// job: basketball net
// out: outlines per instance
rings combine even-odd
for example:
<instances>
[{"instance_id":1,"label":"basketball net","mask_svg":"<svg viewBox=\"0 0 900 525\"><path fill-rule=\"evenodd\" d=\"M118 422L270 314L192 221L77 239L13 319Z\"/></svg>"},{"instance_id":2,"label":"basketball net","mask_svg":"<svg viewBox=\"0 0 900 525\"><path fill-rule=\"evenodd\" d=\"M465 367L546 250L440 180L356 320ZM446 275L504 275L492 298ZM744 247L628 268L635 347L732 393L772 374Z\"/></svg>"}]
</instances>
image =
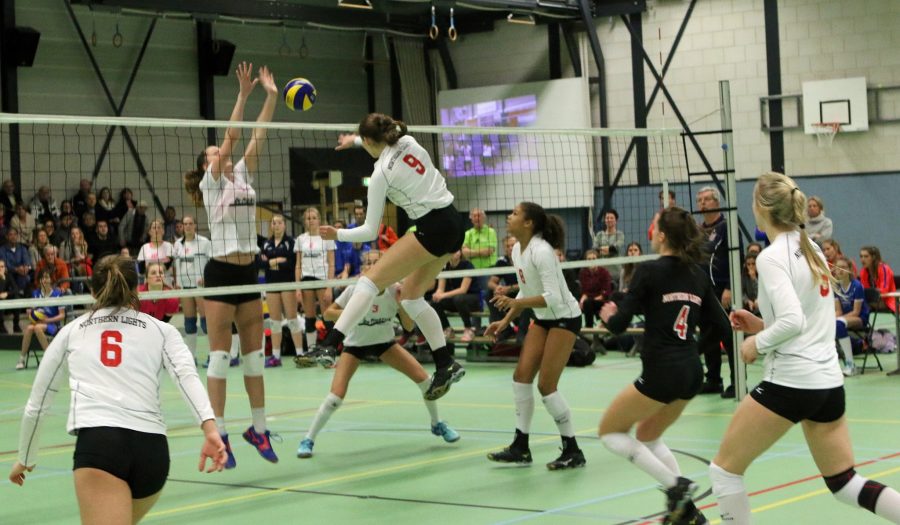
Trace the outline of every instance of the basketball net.
<instances>
[{"instance_id":1,"label":"basketball net","mask_svg":"<svg viewBox=\"0 0 900 525\"><path fill-rule=\"evenodd\" d=\"M828 148L832 146L834 138L840 130L841 124L836 122L829 122L825 123L814 123L813 126L819 148Z\"/></svg>"}]
</instances>

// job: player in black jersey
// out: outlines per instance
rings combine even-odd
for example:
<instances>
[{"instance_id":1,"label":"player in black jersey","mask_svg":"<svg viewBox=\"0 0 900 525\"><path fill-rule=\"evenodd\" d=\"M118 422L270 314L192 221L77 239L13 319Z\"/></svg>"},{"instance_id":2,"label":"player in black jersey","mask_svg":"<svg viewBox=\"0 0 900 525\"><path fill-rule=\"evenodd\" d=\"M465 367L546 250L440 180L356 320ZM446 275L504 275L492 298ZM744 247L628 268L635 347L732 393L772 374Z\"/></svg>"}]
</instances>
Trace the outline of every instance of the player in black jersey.
<instances>
[{"instance_id":1,"label":"player in black jersey","mask_svg":"<svg viewBox=\"0 0 900 525\"><path fill-rule=\"evenodd\" d=\"M703 372L695 338L698 325L721 337L729 336L730 324L710 281L697 264L702 255L703 236L689 213L681 208L670 208L661 212L653 229L652 248L662 256L658 260L643 263L636 269L627 294L619 303L608 303L601 309L601 318L613 333L624 332L635 314L643 313L645 317L644 349L641 355L643 369L640 378L620 392L608 408L599 426L599 434L605 446L612 452L628 459L657 480L666 488L668 502L665 523L701 524L707 521L693 504L690 498L698 486L681 475L676 459L661 439L663 432L676 421L690 400L699 393L703 382ZM630 429L637 424L636 438L629 435Z\"/></svg>"}]
</instances>

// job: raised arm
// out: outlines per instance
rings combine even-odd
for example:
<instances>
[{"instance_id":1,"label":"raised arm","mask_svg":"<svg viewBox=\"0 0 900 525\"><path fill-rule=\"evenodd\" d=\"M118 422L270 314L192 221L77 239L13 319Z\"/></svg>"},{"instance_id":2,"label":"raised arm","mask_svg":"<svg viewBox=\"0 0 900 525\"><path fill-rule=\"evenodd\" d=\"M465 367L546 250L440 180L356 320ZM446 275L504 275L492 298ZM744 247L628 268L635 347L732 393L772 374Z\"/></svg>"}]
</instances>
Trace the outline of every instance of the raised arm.
<instances>
[{"instance_id":1,"label":"raised arm","mask_svg":"<svg viewBox=\"0 0 900 525\"><path fill-rule=\"evenodd\" d=\"M239 85L239 92L232 112L229 121L234 122L238 122L243 121L243 115L246 102L250 94L258 82L258 79L251 79L252 71L252 63L241 62L238 66L235 72ZM222 171L219 163L230 159L235 142L240 138L240 132L238 128L233 128L229 127L225 132L225 136L219 150L219 156L210 156L210 172L217 181Z\"/></svg>"},{"instance_id":2,"label":"raised arm","mask_svg":"<svg viewBox=\"0 0 900 525\"><path fill-rule=\"evenodd\" d=\"M278 89L275 84L274 78L272 74L266 66L262 66L259 71L259 75L254 82L259 82L267 94L262 108L257 119L257 123L271 122L274 111ZM244 153L244 160L248 171L252 173L256 171L258 164L258 152L266 136L267 129L263 128L254 128L250 141Z\"/></svg>"}]
</instances>

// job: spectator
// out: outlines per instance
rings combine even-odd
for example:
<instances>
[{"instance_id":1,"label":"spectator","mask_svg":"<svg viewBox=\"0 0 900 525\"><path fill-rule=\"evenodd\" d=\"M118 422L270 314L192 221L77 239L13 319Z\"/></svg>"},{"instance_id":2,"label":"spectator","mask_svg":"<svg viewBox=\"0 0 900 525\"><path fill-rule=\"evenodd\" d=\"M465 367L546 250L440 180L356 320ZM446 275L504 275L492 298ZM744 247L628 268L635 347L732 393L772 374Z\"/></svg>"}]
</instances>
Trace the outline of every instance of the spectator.
<instances>
[{"instance_id":1,"label":"spectator","mask_svg":"<svg viewBox=\"0 0 900 525\"><path fill-rule=\"evenodd\" d=\"M140 299L140 311L149 315L159 320L167 323L171 320L172 316L178 312L179 308L179 300L176 298L169 298L165 299ZM162 263L154 262L147 265L147 279L146 283L138 285L137 292L156 292L172 289L164 283L166 268Z\"/></svg>"},{"instance_id":2,"label":"spectator","mask_svg":"<svg viewBox=\"0 0 900 525\"><path fill-rule=\"evenodd\" d=\"M162 221L158 219L154 219L150 224L148 233L149 237L148 242L142 245L137 255L136 259L144 274L148 264L155 263L161 263L168 269L171 265L174 252L174 245L163 239L164 229Z\"/></svg>"},{"instance_id":3,"label":"spectator","mask_svg":"<svg viewBox=\"0 0 900 525\"><path fill-rule=\"evenodd\" d=\"M756 255L749 254L745 257L742 274L743 307L755 315L760 316L757 300L758 294L758 277L756 263Z\"/></svg>"},{"instance_id":4,"label":"spectator","mask_svg":"<svg viewBox=\"0 0 900 525\"><path fill-rule=\"evenodd\" d=\"M82 179L79 184L79 190L71 199L73 210L73 212L79 220L85 212L93 209L93 206L88 203L88 196L91 192L92 186L92 181L88 179Z\"/></svg>"},{"instance_id":5,"label":"spectator","mask_svg":"<svg viewBox=\"0 0 900 525\"><path fill-rule=\"evenodd\" d=\"M11 273L18 289L22 292L25 297L29 296L33 288L31 284L31 272L33 269L33 263L27 246L19 242L19 232L14 228L9 228L6 233L6 245L0 247L0 257L5 261L7 268Z\"/></svg>"},{"instance_id":6,"label":"spectator","mask_svg":"<svg viewBox=\"0 0 900 525\"><path fill-rule=\"evenodd\" d=\"M615 247L617 253L623 253L625 246L625 236L624 232L617 230L617 223L619 216L618 212L614 209L609 209L604 215L604 228L597 233L594 238L594 249L598 250L598 255L605 257L609 257L610 247Z\"/></svg>"},{"instance_id":7,"label":"spectator","mask_svg":"<svg viewBox=\"0 0 900 525\"><path fill-rule=\"evenodd\" d=\"M661 190L658 195L660 207L652 219L647 231L648 240L652 241L653 231L661 211L665 209L664 192ZM668 192L669 200L668 207L671 208L676 206L675 193L671 188Z\"/></svg>"},{"instance_id":8,"label":"spectator","mask_svg":"<svg viewBox=\"0 0 900 525\"><path fill-rule=\"evenodd\" d=\"M34 230L32 243L29 248L30 261L39 261L42 257L44 247L50 244L49 238L43 227Z\"/></svg>"},{"instance_id":9,"label":"spectator","mask_svg":"<svg viewBox=\"0 0 900 525\"><path fill-rule=\"evenodd\" d=\"M27 315L33 321L25 329L22 341L20 355L15 370L23 370L26 366L26 358L30 347L32 335L37 338L44 352L49 345L47 335L52 336L56 334L65 315L64 310L58 306L45 306L27 309ZM58 297L63 295L62 290L53 286L53 280L50 272L45 270L39 273L39 288L35 290L32 295L35 299Z\"/></svg>"},{"instance_id":10,"label":"spectator","mask_svg":"<svg viewBox=\"0 0 900 525\"><path fill-rule=\"evenodd\" d=\"M20 233L21 238L26 241L26 245L33 237L33 232L36 226L36 222L33 216L29 213L27 208L22 203L18 203L15 209L15 213L10 220L5 223L9 226L16 228Z\"/></svg>"},{"instance_id":11,"label":"spectator","mask_svg":"<svg viewBox=\"0 0 900 525\"><path fill-rule=\"evenodd\" d=\"M144 244L147 232L148 224L146 213L147 205L146 201L140 201L136 207L131 207L122 218L119 227L120 245L129 248L130 252L137 253Z\"/></svg>"},{"instance_id":12,"label":"spectator","mask_svg":"<svg viewBox=\"0 0 900 525\"><path fill-rule=\"evenodd\" d=\"M95 208L95 212L98 223L102 220L107 222L108 225L113 218L116 203L113 199L111 189L108 187L103 187L100 191L97 204Z\"/></svg>"},{"instance_id":13,"label":"spectator","mask_svg":"<svg viewBox=\"0 0 900 525\"><path fill-rule=\"evenodd\" d=\"M63 260L67 265L70 277L73 278L73 293L84 293L84 283L92 274L92 259L89 250L89 246L81 229L74 226L71 231L70 238L63 243L59 249L59 258Z\"/></svg>"},{"instance_id":14,"label":"spectator","mask_svg":"<svg viewBox=\"0 0 900 525\"><path fill-rule=\"evenodd\" d=\"M746 256L758 256L761 251L762 251L763 247L761 243L755 241L748 244L746 250Z\"/></svg>"},{"instance_id":15,"label":"spectator","mask_svg":"<svg viewBox=\"0 0 900 525\"><path fill-rule=\"evenodd\" d=\"M120 231L119 227L120 223L129 211L137 207L137 203L133 200L133 194L132 190L128 188L125 188L120 191L119 198L112 212L112 216L110 220L110 225L111 231Z\"/></svg>"},{"instance_id":16,"label":"spectator","mask_svg":"<svg viewBox=\"0 0 900 525\"><path fill-rule=\"evenodd\" d=\"M94 212L89 210L82 215L82 219L79 224L85 236L92 236L96 234L96 216Z\"/></svg>"},{"instance_id":17,"label":"spectator","mask_svg":"<svg viewBox=\"0 0 900 525\"><path fill-rule=\"evenodd\" d=\"M490 276L486 285L489 297L500 296L515 297L519 290L518 282L514 273L503 274ZM504 253L503 257L498 258L494 266L496 268L512 266L512 251L517 241L514 236L508 235L503 239ZM500 321L506 315L493 302L487 301L490 322ZM509 338L515 330L510 326L503 332L497 335L497 340L504 340Z\"/></svg>"},{"instance_id":18,"label":"spectator","mask_svg":"<svg viewBox=\"0 0 900 525\"><path fill-rule=\"evenodd\" d=\"M829 268L833 268L835 261L840 258L846 258L851 265L852 273L851 277L854 279L858 278L859 272L857 266L853 260L843 254L841 247L837 240L833 239L827 239L821 242L822 249L827 261Z\"/></svg>"},{"instance_id":19,"label":"spectator","mask_svg":"<svg viewBox=\"0 0 900 525\"><path fill-rule=\"evenodd\" d=\"M354 250L353 243L349 242L335 240L335 279L345 279L359 274L360 262L358 250ZM344 221L339 220L334 222L334 227L340 229L346 228Z\"/></svg>"},{"instance_id":20,"label":"spectator","mask_svg":"<svg viewBox=\"0 0 900 525\"><path fill-rule=\"evenodd\" d=\"M61 240L56 246L59 247L70 237L72 228L78 226L77 221L74 214L63 214L59 221L59 226L57 229L57 233L59 233Z\"/></svg>"},{"instance_id":21,"label":"spectator","mask_svg":"<svg viewBox=\"0 0 900 525\"><path fill-rule=\"evenodd\" d=\"M114 255L118 254L120 250L118 242L114 236L110 234L108 223L104 220L97 222L96 234L87 238L89 246L89 251L93 256L93 261L98 261L108 255Z\"/></svg>"},{"instance_id":22,"label":"spectator","mask_svg":"<svg viewBox=\"0 0 900 525\"><path fill-rule=\"evenodd\" d=\"M717 189L711 186L705 186L698 191L696 196L698 209L703 213L703 220L700 224L701 231L707 239L706 251L710 256L707 272L712 280L716 295L727 313L732 307L732 299L728 257L729 249L725 217L719 210L721 206L719 193ZM730 336L720 341L706 333L701 335L699 346L704 355L704 360L707 367L706 382L701 393L720 393L727 398L734 397L734 368L733 341ZM724 388L721 372L723 346L726 353L731 374L732 383L728 388Z\"/></svg>"},{"instance_id":23,"label":"spectator","mask_svg":"<svg viewBox=\"0 0 900 525\"><path fill-rule=\"evenodd\" d=\"M5 179L0 187L0 205L2 205L5 211L4 214L4 218L8 224L14 213L17 205L24 204L20 197L17 195L15 185L11 179Z\"/></svg>"},{"instance_id":24,"label":"spectator","mask_svg":"<svg viewBox=\"0 0 900 525\"><path fill-rule=\"evenodd\" d=\"M181 218L177 218L175 224L174 239L173 243L183 238L185 234L185 229L184 224Z\"/></svg>"},{"instance_id":25,"label":"spectator","mask_svg":"<svg viewBox=\"0 0 900 525\"><path fill-rule=\"evenodd\" d=\"M579 304L584 315L586 328L592 328L602 306L609 298L613 291L612 278L608 270L600 265L582 268L578 274L582 292L579 300ZM596 249L589 249L585 255L585 260L598 260L599 253ZM593 334L592 348L596 351L600 348L599 334Z\"/></svg>"},{"instance_id":26,"label":"spectator","mask_svg":"<svg viewBox=\"0 0 900 525\"><path fill-rule=\"evenodd\" d=\"M349 224L348 229L352 229L360 226L365 223L366 208L361 205L357 205L353 207L354 220L356 221ZM373 244L369 242L363 243L355 243L354 247L360 254L371 249Z\"/></svg>"},{"instance_id":27,"label":"spectator","mask_svg":"<svg viewBox=\"0 0 900 525\"><path fill-rule=\"evenodd\" d=\"M43 223L44 228L43 228L47 235L50 243L55 246L60 246L67 236L64 232L60 231L56 228L56 223L52 220L48 220ZM44 252L40 252L41 254Z\"/></svg>"},{"instance_id":28,"label":"spectator","mask_svg":"<svg viewBox=\"0 0 900 525\"><path fill-rule=\"evenodd\" d=\"M44 250L43 257L38 263L34 273L38 276L35 285L40 285L40 276L45 272L50 272L51 280L62 292L69 292L71 285L67 264L58 257L58 248L52 245L48 245Z\"/></svg>"},{"instance_id":29,"label":"spectator","mask_svg":"<svg viewBox=\"0 0 900 525\"><path fill-rule=\"evenodd\" d=\"M371 244L367 243L361 248L361 251L366 251L373 248L381 251L385 251L397 241L398 237L395 231L389 226L380 222L377 237ZM354 209L354 215L356 222L348 227L352 228L365 223L365 208L357 205Z\"/></svg>"},{"instance_id":30,"label":"spectator","mask_svg":"<svg viewBox=\"0 0 900 525\"><path fill-rule=\"evenodd\" d=\"M59 206L60 212L60 216L65 215L74 215L74 209L72 204L70 200L63 200Z\"/></svg>"},{"instance_id":31,"label":"spectator","mask_svg":"<svg viewBox=\"0 0 900 525\"><path fill-rule=\"evenodd\" d=\"M60 210L56 203L52 198L50 186L42 185L38 190L31 202L31 212L36 221L44 222L49 219L55 221L60 219Z\"/></svg>"},{"instance_id":32,"label":"spectator","mask_svg":"<svg viewBox=\"0 0 900 525\"><path fill-rule=\"evenodd\" d=\"M860 330L868 325L869 306L866 301L863 286L851 273L850 261L843 257L839 257L832 268L832 273L838 282L837 287L834 291L836 319L836 336L844 362L843 372L845 376L852 376L855 372L855 367L851 342L848 330Z\"/></svg>"},{"instance_id":33,"label":"spectator","mask_svg":"<svg viewBox=\"0 0 900 525\"><path fill-rule=\"evenodd\" d=\"M11 300L19 298L19 291L11 274L7 271L6 262L0 258L0 301L5 300ZM0 310L0 333L6 334L11 333L18 332L20 329L18 322L7 331L5 322L6 314L10 313L9 310Z\"/></svg>"},{"instance_id":34,"label":"spectator","mask_svg":"<svg viewBox=\"0 0 900 525\"><path fill-rule=\"evenodd\" d=\"M618 292L627 293L637 265L636 263L627 263L622 265L622 269L619 276ZM627 247L626 252L626 256L631 257L642 255L642 248L640 244L636 242L632 242Z\"/></svg>"},{"instance_id":35,"label":"spectator","mask_svg":"<svg viewBox=\"0 0 900 525\"><path fill-rule=\"evenodd\" d=\"M474 207L470 212L469 217L474 226L466 231L461 251L462 255L477 269L489 268L497 262L497 236L495 230L486 223L486 216L484 210ZM484 278L475 278L485 282Z\"/></svg>"},{"instance_id":36,"label":"spectator","mask_svg":"<svg viewBox=\"0 0 900 525\"><path fill-rule=\"evenodd\" d=\"M466 343L471 341L475 335L472 322L471 312L481 309L481 290L477 279L470 277L457 278L439 278L436 291L432 295L431 303L440 318L446 338L452 338L453 334L445 311L453 311L459 313L464 325L464 332L459 341ZM474 268L471 262L463 259L461 250L452 254L444 270L470 270Z\"/></svg>"},{"instance_id":37,"label":"spectator","mask_svg":"<svg viewBox=\"0 0 900 525\"><path fill-rule=\"evenodd\" d=\"M826 217L824 205L822 199L816 196L810 196L807 202L807 211L808 219L805 228L807 233L811 240L820 245L825 240L833 237L833 224L831 219Z\"/></svg>"},{"instance_id":38,"label":"spectator","mask_svg":"<svg viewBox=\"0 0 900 525\"><path fill-rule=\"evenodd\" d=\"M573 268L561 269L568 289L573 297L580 297L581 293L581 287L578 278L578 271ZM559 262L563 263L567 261L565 254L562 249L553 249Z\"/></svg>"},{"instance_id":39,"label":"spectator","mask_svg":"<svg viewBox=\"0 0 900 525\"><path fill-rule=\"evenodd\" d=\"M164 220L163 224L164 228L163 240L172 243L174 243L176 236L177 210L172 206L166 206L164 214Z\"/></svg>"},{"instance_id":40,"label":"spectator","mask_svg":"<svg viewBox=\"0 0 900 525\"><path fill-rule=\"evenodd\" d=\"M864 288L874 288L879 290L882 294L896 291L893 271L887 264L883 262L879 248L875 246L865 246L860 249L860 258L862 269L860 273L859 279ZM892 297L882 299L883 305L892 312L896 312L896 299Z\"/></svg>"}]
</instances>

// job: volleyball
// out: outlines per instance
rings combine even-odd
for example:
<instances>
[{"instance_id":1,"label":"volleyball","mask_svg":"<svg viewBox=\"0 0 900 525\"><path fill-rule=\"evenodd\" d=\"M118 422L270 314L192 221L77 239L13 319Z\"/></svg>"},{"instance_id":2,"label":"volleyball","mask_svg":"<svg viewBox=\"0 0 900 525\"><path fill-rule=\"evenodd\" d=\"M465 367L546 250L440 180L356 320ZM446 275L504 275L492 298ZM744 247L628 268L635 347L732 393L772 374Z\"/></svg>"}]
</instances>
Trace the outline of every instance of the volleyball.
<instances>
[{"instance_id":1,"label":"volleyball","mask_svg":"<svg viewBox=\"0 0 900 525\"><path fill-rule=\"evenodd\" d=\"M287 83L283 90L283 96L287 107L293 111L298 110L305 111L311 108L315 103L317 96L316 88L307 79L301 78L294 78Z\"/></svg>"},{"instance_id":2,"label":"volleyball","mask_svg":"<svg viewBox=\"0 0 900 525\"><path fill-rule=\"evenodd\" d=\"M41 308L35 308L31 310L29 317L30 321L34 324L44 322L48 316L46 311Z\"/></svg>"}]
</instances>

